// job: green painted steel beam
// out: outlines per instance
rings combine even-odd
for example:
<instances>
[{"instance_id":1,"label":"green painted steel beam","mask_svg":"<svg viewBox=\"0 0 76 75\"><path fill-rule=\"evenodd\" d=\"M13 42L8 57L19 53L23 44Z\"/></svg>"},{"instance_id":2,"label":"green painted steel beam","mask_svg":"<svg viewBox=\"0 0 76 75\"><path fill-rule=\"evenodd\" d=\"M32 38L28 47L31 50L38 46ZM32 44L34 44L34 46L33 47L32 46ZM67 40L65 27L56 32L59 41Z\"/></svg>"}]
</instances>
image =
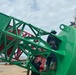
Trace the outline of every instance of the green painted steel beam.
<instances>
[{"instance_id":1,"label":"green painted steel beam","mask_svg":"<svg viewBox=\"0 0 76 75\"><path fill-rule=\"evenodd\" d=\"M71 65L71 62L72 64L75 64L73 59L75 59L72 55L71 53L73 53L74 54L75 51L75 43L74 43L75 37L76 37L75 34L73 36L71 36L71 38L69 38L71 33L72 34L74 32L75 33L76 32L76 30L70 27L67 27L68 26L62 25L60 26L60 28L62 31L59 35L55 35L56 38L61 41L63 41L60 43L58 50L55 51L55 50L54 50L50 47L51 46L46 43L46 41L43 40L43 39L41 39L41 36L48 35L50 34L50 32L48 32L40 28L36 27L35 26L13 17L11 16L7 16L7 15L0 13L0 45L2 45L2 42L4 44L4 48L0 51L0 56L1 54L4 54L5 56L4 58L0 58L1 60L4 60L7 61L7 62L12 63L24 68L32 70L38 73L41 73L42 75L47 75L48 74L48 75L70 75L70 73L71 73L71 75L75 75L75 73L72 72L70 72L70 68L72 68L74 65ZM44 56L45 58L47 58L47 56L49 56L49 55L51 52L54 52L56 55L57 56L57 60L58 60L57 71L55 72L55 71L51 71L46 73L45 72L39 72L35 69L35 67L31 64L31 61L35 55L36 56L36 55L41 55L41 56ZM11 61L13 59L13 57L17 49L18 50L18 48L22 51L22 53L24 53L27 56L26 62L22 63L22 62L18 61L17 62L13 62ZM27 37L24 37L22 36L24 31L25 31L25 28L28 26L30 30L32 31L32 33L35 34L33 36L27 36ZM12 47L13 47L9 56L8 56L7 52L8 53L8 50ZM74 50L74 52L71 51L71 49ZM28 68L29 65L31 68ZM29 59L32 56L32 58L31 59ZM9 39L9 37L12 39ZM63 28L61 26L63 26ZM73 38L73 40L71 38ZM70 51L72 52L70 53ZM72 60L70 61L70 59ZM63 70L65 68L65 70ZM28 53L27 50L28 50ZM44 51L41 51L44 50ZM74 70L75 70L75 67ZM21 43L21 42L23 42ZM71 57L72 56L72 58ZM72 59L72 58L74 58ZM66 65L66 64L68 64ZM2 19L1 18L2 18ZM74 55L75 56L75 55ZM70 56L70 57L69 56ZM75 61L76 62L76 61ZM68 63L67 63L68 62ZM62 68L63 68L63 69Z\"/></svg>"}]
</instances>

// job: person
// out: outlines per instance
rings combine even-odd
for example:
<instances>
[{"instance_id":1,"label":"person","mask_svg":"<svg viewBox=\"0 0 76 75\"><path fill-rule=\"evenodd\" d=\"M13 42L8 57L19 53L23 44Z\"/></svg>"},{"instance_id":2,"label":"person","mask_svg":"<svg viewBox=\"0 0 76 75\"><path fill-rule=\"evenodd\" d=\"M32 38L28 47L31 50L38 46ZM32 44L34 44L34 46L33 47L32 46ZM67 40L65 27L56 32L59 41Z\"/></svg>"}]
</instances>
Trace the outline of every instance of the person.
<instances>
[{"instance_id":1,"label":"person","mask_svg":"<svg viewBox=\"0 0 76 75\"><path fill-rule=\"evenodd\" d=\"M56 70L57 60L56 56L54 52L51 52L46 61L46 67L45 71L47 71L51 69L52 70ZM52 49L57 50L58 49L57 40L54 35L57 33L56 31L52 30L50 35L49 35L47 39L47 43L51 46ZM51 61L52 63L51 67L50 68Z\"/></svg>"},{"instance_id":2,"label":"person","mask_svg":"<svg viewBox=\"0 0 76 75\"><path fill-rule=\"evenodd\" d=\"M54 30L52 30L51 33L47 38L47 43L51 46L52 45L56 45L56 46L58 50L58 43L57 38L53 35L56 35L57 32Z\"/></svg>"},{"instance_id":3,"label":"person","mask_svg":"<svg viewBox=\"0 0 76 75\"><path fill-rule=\"evenodd\" d=\"M42 63L41 64L42 60L42 57L40 61L39 62L37 57L35 57L32 62L31 62L34 67L35 67L38 72L40 68L40 66ZM40 75L40 74L33 71L32 70L31 75Z\"/></svg>"},{"instance_id":4,"label":"person","mask_svg":"<svg viewBox=\"0 0 76 75\"><path fill-rule=\"evenodd\" d=\"M57 66L57 58L54 52L51 52L50 55L47 57L47 61L46 61L46 71L48 71L48 70L56 70L56 66ZM57 48L56 45L53 45L51 46L53 50L54 49L54 50L57 50ZM50 64L52 65L50 66ZM52 64L51 63L52 63Z\"/></svg>"}]
</instances>

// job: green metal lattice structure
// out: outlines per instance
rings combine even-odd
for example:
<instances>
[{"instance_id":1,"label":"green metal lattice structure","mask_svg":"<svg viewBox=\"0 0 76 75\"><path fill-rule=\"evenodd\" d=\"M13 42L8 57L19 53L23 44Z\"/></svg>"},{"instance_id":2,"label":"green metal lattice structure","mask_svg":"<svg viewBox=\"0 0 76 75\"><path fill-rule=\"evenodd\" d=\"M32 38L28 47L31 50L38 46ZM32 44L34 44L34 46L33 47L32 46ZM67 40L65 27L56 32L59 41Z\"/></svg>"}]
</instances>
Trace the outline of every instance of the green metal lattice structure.
<instances>
[{"instance_id":1,"label":"green metal lattice structure","mask_svg":"<svg viewBox=\"0 0 76 75\"><path fill-rule=\"evenodd\" d=\"M75 69L76 65L75 66L76 60L75 61L76 57L76 54L75 56L76 50L75 51L76 47L75 40L76 38L76 34L75 36L76 29L72 27L68 26L67 26L63 24L60 25L60 29L62 30L58 36L54 36L59 40L62 41L59 46L58 50L56 51L52 49L51 48L41 37L47 35L48 35L51 33L36 27L30 24L20 20L11 16L8 16L2 13L0 13L0 47L1 45L0 50L0 55L4 54L4 55L3 59L1 56L0 60L2 60L19 66L27 69L32 70L36 72L41 73L43 75L76 75ZM42 72L38 72L31 63L31 59L32 60L34 56L39 55L43 56L43 57L47 58L50 53L50 52L54 52L56 54L57 58L57 62L58 62L57 66L57 70L56 71ZM27 58L25 62L23 62L16 60L18 61L12 61L13 58L15 53L18 49L27 56ZM28 27L31 31L33 34L33 36L29 36L23 37L23 33L24 33L26 27ZM8 51L10 51L9 55L8 52Z\"/></svg>"}]
</instances>

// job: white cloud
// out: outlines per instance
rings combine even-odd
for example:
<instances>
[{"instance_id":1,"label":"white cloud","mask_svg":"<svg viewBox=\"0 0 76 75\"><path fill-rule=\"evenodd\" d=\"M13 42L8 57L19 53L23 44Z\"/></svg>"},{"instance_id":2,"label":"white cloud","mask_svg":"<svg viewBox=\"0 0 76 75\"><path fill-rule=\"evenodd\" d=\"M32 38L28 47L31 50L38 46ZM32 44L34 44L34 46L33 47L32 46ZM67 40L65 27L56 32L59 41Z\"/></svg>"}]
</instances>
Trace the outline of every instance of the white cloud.
<instances>
[{"instance_id":1,"label":"white cloud","mask_svg":"<svg viewBox=\"0 0 76 75\"><path fill-rule=\"evenodd\" d=\"M0 12L2 12L6 14L11 15L25 21L30 23L36 26L46 30L49 31L51 31L53 29L57 30L59 33L59 30L58 29L60 24L63 23L69 25L69 23L72 19L73 21L74 11L75 7L76 9L76 0L46 0L48 1L44 0L19 0L21 1L17 0L0 0Z\"/></svg>"}]
</instances>

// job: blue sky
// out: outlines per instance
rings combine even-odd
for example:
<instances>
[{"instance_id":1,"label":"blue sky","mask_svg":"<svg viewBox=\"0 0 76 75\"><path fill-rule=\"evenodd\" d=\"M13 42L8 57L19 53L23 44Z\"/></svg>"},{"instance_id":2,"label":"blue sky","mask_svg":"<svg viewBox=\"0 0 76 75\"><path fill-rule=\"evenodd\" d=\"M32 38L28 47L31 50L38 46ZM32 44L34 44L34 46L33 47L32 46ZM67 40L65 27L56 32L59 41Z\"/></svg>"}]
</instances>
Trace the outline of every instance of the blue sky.
<instances>
[{"instance_id":1,"label":"blue sky","mask_svg":"<svg viewBox=\"0 0 76 75\"><path fill-rule=\"evenodd\" d=\"M0 0L0 12L5 13L5 14L13 16L20 19L24 21L32 24L43 29L47 31L52 31L50 30L54 29L58 32L60 32L59 27L60 24L64 24L69 25L70 23L70 21L74 21L74 10L76 7L76 0Z\"/></svg>"}]
</instances>

